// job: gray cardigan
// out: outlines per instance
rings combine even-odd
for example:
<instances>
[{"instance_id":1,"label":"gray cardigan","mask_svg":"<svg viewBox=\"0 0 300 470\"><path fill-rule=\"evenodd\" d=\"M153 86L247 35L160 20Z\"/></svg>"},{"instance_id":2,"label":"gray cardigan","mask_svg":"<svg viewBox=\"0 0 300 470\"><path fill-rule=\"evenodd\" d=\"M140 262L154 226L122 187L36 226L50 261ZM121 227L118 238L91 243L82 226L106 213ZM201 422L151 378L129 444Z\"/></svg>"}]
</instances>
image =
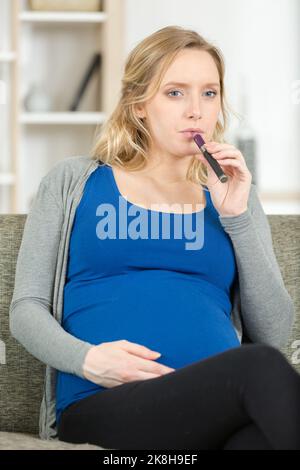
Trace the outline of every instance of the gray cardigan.
<instances>
[{"instance_id":1,"label":"gray cardigan","mask_svg":"<svg viewBox=\"0 0 300 470\"><path fill-rule=\"evenodd\" d=\"M60 370L84 378L82 367L87 352L93 345L77 338L66 332L61 326L62 316L63 294L67 265L70 236L76 209L83 194L85 184L89 176L100 165L97 161L85 156L72 156L65 159L55 165L42 179L26 220L21 244L17 260L14 291L10 307L10 330L13 336L34 356L46 364L45 384L40 411L39 434L42 439L57 439L55 386L56 382L56 371ZM285 346L289 338L295 315L293 302L285 287L273 249L270 227L258 197L256 187L252 183L249 197L247 210L238 216L218 218L231 239L237 263L238 273L233 289L231 318L239 339L243 344L245 337L252 342L266 343L278 348Z\"/></svg>"}]
</instances>

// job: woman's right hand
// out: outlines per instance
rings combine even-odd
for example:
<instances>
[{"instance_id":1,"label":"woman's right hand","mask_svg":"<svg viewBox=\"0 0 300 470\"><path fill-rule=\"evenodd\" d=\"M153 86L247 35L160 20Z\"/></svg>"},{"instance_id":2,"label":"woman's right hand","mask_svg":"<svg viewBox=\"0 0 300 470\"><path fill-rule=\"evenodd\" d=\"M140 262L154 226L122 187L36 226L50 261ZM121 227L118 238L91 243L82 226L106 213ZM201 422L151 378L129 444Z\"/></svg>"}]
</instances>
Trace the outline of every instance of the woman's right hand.
<instances>
[{"instance_id":1,"label":"woman's right hand","mask_svg":"<svg viewBox=\"0 0 300 470\"><path fill-rule=\"evenodd\" d=\"M124 340L110 342L105 342L91 348L86 355L83 366L83 374L86 379L99 385L109 388L117 386L127 382L138 380L144 380L160 376L176 370L153 361L161 355L142 345Z\"/></svg>"}]
</instances>

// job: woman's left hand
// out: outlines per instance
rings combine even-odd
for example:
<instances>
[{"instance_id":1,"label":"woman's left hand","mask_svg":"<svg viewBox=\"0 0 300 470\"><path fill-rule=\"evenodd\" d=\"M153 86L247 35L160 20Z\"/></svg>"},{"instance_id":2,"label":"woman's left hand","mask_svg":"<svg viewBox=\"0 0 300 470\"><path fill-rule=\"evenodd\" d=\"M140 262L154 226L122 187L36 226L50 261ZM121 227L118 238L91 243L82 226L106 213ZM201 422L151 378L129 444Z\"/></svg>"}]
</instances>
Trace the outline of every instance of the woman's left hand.
<instances>
[{"instance_id":1,"label":"woman's left hand","mask_svg":"<svg viewBox=\"0 0 300 470\"><path fill-rule=\"evenodd\" d=\"M247 210L247 204L251 186L252 176L247 166L244 158L241 152L232 145L214 142L209 142L205 144L207 150L219 163L223 171L228 176L228 180L225 184L221 182L205 158L202 154L196 154L196 157L205 164L207 168L208 176L206 185L210 192L211 198L215 208L218 212L220 216L235 216L239 215Z\"/></svg>"}]
</instances>

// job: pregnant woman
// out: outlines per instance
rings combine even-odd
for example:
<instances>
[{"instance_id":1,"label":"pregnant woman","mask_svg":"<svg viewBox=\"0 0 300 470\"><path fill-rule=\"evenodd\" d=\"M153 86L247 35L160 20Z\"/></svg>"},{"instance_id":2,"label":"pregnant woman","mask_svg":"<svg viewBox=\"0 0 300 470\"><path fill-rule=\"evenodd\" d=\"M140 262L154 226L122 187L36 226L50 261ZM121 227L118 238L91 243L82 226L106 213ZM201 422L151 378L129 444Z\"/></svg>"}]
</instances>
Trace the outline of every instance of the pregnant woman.
<instances>
[{"instance_id":1,"label":"pregnant woman","mask_svg":"<svg viewBox=\"0 0 300 470\"><path fill-rule=\"evenodd\" d=\"M27 218L17 263L14 293L10 309L10 331L29 351L47 365L44 392L40 416L40 436L44 439L56 439L76 443L87 442L111 449L300 449L300 377L278 349L288 342L294 318L294 305L284 285L273 249L270 229L242 152L224 140L227 118L224 84L224 64L221 52L194 31L172 26L157 31L137 45L127 59L119 103L97 137L90 156L69 157L58 164L43 178ZM221 182L192 139L196 132L202 136L208 149L229 179Z\"/></svg>"}]
</instances>

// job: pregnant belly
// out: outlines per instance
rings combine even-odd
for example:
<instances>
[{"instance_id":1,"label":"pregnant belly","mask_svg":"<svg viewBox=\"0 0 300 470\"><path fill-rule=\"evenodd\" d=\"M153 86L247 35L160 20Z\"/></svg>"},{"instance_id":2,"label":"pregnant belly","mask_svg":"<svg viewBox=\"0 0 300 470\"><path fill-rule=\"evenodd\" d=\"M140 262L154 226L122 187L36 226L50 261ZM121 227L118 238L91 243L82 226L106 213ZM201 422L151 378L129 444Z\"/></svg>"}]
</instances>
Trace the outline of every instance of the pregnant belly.
<instances>
[{"instance_id":1,"label":"pregnant belly","mask_svg":"<svg viewBox=\"0 0 300 470\"><path fill-rule=\"evenodd\" d=\"M138 343L161 353L160 358L156 361L177 369L184 366L234 347L241 346L229 316L230 310L230 303L224 294L207 283L193 282L189 276L163 271L148 270L123 275L123 280L113 289L114 295L109 302L106 291L101 292L100 282L97 289L99 302L93 301L89 302L90 297L87 292L85 306L72 313L64 324L64 328L72 334L82 339L95 344L125 339L131 342Z\"/></svg>"}]
</instances>

